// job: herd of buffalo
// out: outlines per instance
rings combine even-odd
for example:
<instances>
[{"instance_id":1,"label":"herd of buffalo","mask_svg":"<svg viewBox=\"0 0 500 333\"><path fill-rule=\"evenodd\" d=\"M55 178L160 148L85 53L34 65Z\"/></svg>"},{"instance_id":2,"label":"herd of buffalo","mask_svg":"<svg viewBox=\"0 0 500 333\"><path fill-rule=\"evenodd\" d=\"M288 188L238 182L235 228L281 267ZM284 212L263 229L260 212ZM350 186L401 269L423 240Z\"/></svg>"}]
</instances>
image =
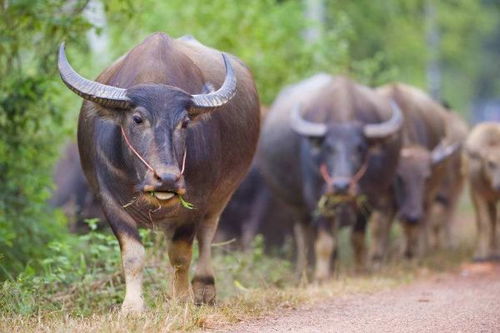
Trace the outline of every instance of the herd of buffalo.
<instances>
[{"instance_id":1,"label":"herd of buffalo","mask_svg":"<svg viewBox=\"0 0 500 333\"><path fill-rule=\"evenodd\" d=\"M84 99L78 122L78 146L70 144L56 168L55 177L57 188L51 203L67 212L74 232L85 229L84 219L98 217L108 222L120 244L126 289L122 312L143 311L142 281L145 253L137 227L162 229L168 240L168 255L174 271L173 295L180 300L193 298L196 304L213 304L216 296L214 274L211 262L211 245L219 225L218 237L237 238L241 247L247 247L257 233L264 233L267 245L281 244L288 233L295 237L298 274L306 274L311 265L315 281L329 279L337 249L339 228L349 228L356 267L379 265L387 256L392 224L395 219L400 220L405 241L404 257L418 257L431 250L451 245L451 223L464 183L468 179L477 222L476 260L500 259L496 205L500 195L500 124L490 123L478 124L471 132L459 115L418 89L402 83L389 84L375 89L359 84L347 77L320 73L283 89L270 108L262 107L249 69L236 57L205 46L191 37L174 38L156 32L104 70L95 81L83 78L69 64L62 44L59 50L58 70L67 87ZM189 271L195 237L199 246L199 260L190 286ZM365 241L368 227L371 241Z\"/></svg>"}]
</instances>

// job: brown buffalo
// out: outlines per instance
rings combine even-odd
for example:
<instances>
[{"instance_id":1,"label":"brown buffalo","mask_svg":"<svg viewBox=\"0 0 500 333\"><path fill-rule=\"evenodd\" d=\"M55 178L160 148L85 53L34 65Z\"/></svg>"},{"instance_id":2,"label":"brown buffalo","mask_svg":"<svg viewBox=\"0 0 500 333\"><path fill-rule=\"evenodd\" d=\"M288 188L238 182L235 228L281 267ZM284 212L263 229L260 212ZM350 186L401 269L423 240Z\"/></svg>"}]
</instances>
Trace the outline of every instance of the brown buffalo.
<instances>
[{"instance_id":1,"label":"brown buffalo","mask_svg":"<svg viewBox=\"0 0 500 333\"><path fill-rule=\"evenodd\" d=\"M483 123L474 127L466 141L467 175L470 188L470 193L475 210L477 229L477 240L474 258L476 261L493 260L500 260L500 252L498 212L497 207L500 200L500 124L496 123Z\"/></svg>"},{"instance_id":2,"label":"brown buffalo","mask_svg":"<svg viewBox=\"0 0 500 333\"><path fill-rule=\"evenodd\" d=\"M463 148L463 143L457 153L451 155L445 165L444 178L439 186L435 200L432 204L428 224L428 236L430 249L450 248L453 244L452 231L455 213L462 193L465 181L465 171L462 154ZM468 132L468 126L461 117L449 110L447 120L447 135L452 142L465 143Z\"/></svg>"},{"instance_id":3,"label":"brown buffalo","mask_svg":"<svg viewBox=\"0 0 500 333\"><path fill-rule=\"evenodd\" d=\"M403 146L401 150L395 186L398 200L398 215L403 224L406 239L405 256L412 257L422 253L426 249L427 231L428 224L426 220L429 216L430 208L444 179L446 166L450 156L459 153L460 142L451 136L447 136L447 126L449 115L444 108L419 89L400 83L383 86L376 90L380 95L393 100L398 104L402 111L405 119L402 131L402 138ZM383 244L374 244L376 253L382 255L386 252L387 242Z\"/></svg>"},{"instance_id":4,"label":"brown buffalo","mask_svg":"<svg viewBox=\"0 0 500 333\"><path fill-rule=\"evenodd\" d=\"M320 281L329 277L331 270L330 263L337 247L337 229L351 223L350 219L341 219L339 210L353 209L358 217L352 224L352 241L358 265L362 265L365 254L364 242L367 219L371 210L375 211L378 221L373 224L377 230L378 226L385 224L386 210L393 210L394 202L391 190L399 154L400 142L399 132L402 122L402 116L398 108L372 90L344 77L335 77L325 74L319 74L283 90L274 102L264 124L257 157L264 177L276 196L291 208L297 245L297 272L304 273L310 252L315 254L315 279ZM374 231L375 237L381 233Z\"/></svg>"},{"instance_id":5,"label":"brown buffalo","mask_svg":"<svg viewBox=\"0 0 500 333\"><path fill-rule=\"evenodd\" d=\"M59 51L59 71L64 82L72 91L85 99L80 114L78 129L78 143L82 166L91 188L98 196L107 219L120 244L127 292L121 310L134 312L143 310L142 281L145 253L138 231L139 226L153 227L163 230L168 240L168 254L174 270L174 298L187 299L191 293L188 279L194 237L198 239L200 255L192 283L195 303L213 303L215 299L214 273L211 264L211 244L221 212L249 168L256 146L260 127L259 102L253 79L247 67L237 58L207 47L191 38L174 39L163 33L156 33L147 38L101 73L96 81L87 80L74 71L67 61L63 45Z\"/></svg>"}]
</instances>

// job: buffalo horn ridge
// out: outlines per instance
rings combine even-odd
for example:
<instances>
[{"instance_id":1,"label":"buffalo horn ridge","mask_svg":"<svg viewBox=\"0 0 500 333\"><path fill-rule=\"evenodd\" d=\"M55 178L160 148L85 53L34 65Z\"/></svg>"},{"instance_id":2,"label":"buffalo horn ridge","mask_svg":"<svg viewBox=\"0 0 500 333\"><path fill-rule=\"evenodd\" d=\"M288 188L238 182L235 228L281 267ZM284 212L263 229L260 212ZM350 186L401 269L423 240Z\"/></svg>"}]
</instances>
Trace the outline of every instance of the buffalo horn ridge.
<instances>
[{"instance_id":1,"label":"buffalo horn ridge","mask_svg":"<svg viewBox=\"0 0 500 333\"><path fill-rule=\"evenodd\" d=\"M303 136L314 137L322 137L326 135L327 129L327 125L320 123L310 122L302 118L301 113L301 108L299 104L296 104L291 111L290 116L290 121L292 129L299 134Z\"/></svg>"},{"instance_id":2,"label":"buffalo horn ridge","mask_svg":"<svg viewBox=\"0 0 500 333\"><path fill-rule=\"evenodd\" d=\"M58 54L58 68L61 78L68 88L84 99L94 102L104 107L111 108L117 108L124 109L130 106L130 99L126 96L127 90L125 89L110 86L86 79L77 73L68 62L65 52L65 47L64 43L61 43Z\"/></svg>"},{"instance_id":3,"label":"buffalo horn ridge","mask_svg":"<svg viewBox=\"0 0 500 333\"><path fill-rule=\"evenodd\" d=\"M363 131L364 135L368 138L375 139L384 138L389 136L397 132L401 127L403 123L403 116L401 111L395 102L391 102L392 115L390 119L382 123L374 124L369 124L364 126Z\"/></svg>"},{"instance_id":4,"label":"buffalo horn ridge","mask_svg":"<svg viewBox=\"0 0 500 333\"><path fill-rule=\"evenodd\" d=\"M432 164L434 165L438 164L442 162L452 155L461 147L461 143L456 143L448 145L446 145L442 143L438 145L432 150L431 157Z\"/></svg>"},{"instance_id":5,"label":"buffalo horn ridge","mask_svg":"<svg viewBox=\"0 0 500 333\"><path fill-rule=\"evenodd\" d=\"M192 105L195 109L194 113L202 113L203 111L196 112L196 109L201 109L214 108L222 106L229 102L236 92L236 77L234 71L226 54L222 53L222 55L225 67L226 73L224 81L221 87L217 91L204 94L191 95Z\"/></svg>"}]
</instances>

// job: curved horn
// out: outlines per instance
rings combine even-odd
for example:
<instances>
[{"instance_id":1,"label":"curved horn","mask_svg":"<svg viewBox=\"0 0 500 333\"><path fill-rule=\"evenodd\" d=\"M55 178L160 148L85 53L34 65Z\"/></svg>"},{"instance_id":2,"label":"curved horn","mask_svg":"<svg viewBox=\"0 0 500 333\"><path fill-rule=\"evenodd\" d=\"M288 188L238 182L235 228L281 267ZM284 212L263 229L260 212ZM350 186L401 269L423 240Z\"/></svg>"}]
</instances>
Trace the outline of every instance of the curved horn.
<instances>
[{"instance_id":1,"label":"curved horn","mask_svg":"<svg viewBox=\"0 0 500 333\"><path fill-rule=\"evenodd\" d=\"M58 68L61 78L68 88L84 99L94 102L108 108L127 108L130 104L130 100L126 95L127 90L125 89L110 86L86 79L81 76L72 68L67 59L65 52L65 47L64 43L61 43L58 54Z\"/></svg>"},{"instance_id":2,"label":"curved horn","mask_svg":"<svg viewBox=\"0 0 500 333\"><path fill-rule=\"evenodd\" d=\"M225 79L221 87L217 91L205 94L191 95L191 100L194 108L214 108L222 106L230 101L236 92L236 77L233 69L229 59L226 54L222 53L222 55L225 67L226 73Z\"/></svg>"},{"instance_id":3,"label":"curved horn","mask_svg":"<svg viewBox=\"0 0 500 333\"><path fill-rule=\"evenodd\" d=\"M398 131L401 127L403 123L403 116L401 111L395 102L391 101L392 115L390 119L382 123L374 124L369 124L364 126L363 131L364 135L368 138L384 138L393 134Z\"/></svg>"},{"instance_id":4,"label":"curved horn","mask_svg":"<svg viewBox=\"0 0 500 333\"><path fill-rule=\"evenodd\" d=\"M296 104L291 111L290 116L290 120L291 128L300 135L312 137L322 137L326 134L327 130L327 126L325 124L319 123L310 122L303 119L300 113L300 108L301 110L300 104Z\"/></svg>"},{"instance_id":5,"label":"curved horn","mask_svg":"<svg viewBox=\"0 0 500 333\"><path fill-rule=\"evenodd\" d=\"M442 142L439 144L432 150L431 155L431 160L433 165L438 164L442 162L452 155L461 147L461 143L456 143L445 146Z\"/></svg>"}]
</instances>

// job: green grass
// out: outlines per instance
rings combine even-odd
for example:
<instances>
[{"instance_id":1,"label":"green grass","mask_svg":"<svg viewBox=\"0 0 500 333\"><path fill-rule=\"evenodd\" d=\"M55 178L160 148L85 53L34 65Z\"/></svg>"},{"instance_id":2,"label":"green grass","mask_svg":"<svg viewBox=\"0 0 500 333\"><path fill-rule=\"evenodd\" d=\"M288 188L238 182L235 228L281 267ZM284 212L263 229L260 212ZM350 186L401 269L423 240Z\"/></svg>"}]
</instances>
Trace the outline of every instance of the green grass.
<instances>
[{"instance_id":1,"label":"green grass","mask_svg":"<svg viewBox=\"0 0 500 333\"><path fill-rule=\"evenodd\" d=\"M459 240L461 245L453 250L438 252L419 261L403 261L394 256L379 272L372 274L356 275L352 264L347 231L342 231L340 237L340 258L333 280L321 286L295 282L292 263L288 260L264 255L262 237L257 237L251 249L246 252L229 250L227 245L214 247L214 260L218 297L218 304L214 307L178 304L171 299L171 282L172 272L166 254L164 241L160 234L148 231L141 231L147 250L147 262L145 272L145 297L148 309L144 314L135 317L121 318L118 313L120 303L124 295L124 282L121 272L118 244L112 235L93 231L86 235L74 237L73 242L49 244L55 254L43 262L43 271L34 272L28 269L14 281L5 281L0 287L0 331L96 331L103 332L176 330L189 331L205 328L219 328L225 325L262 316L274 312L331 297L339 297L347 294L373 292L412 282L418 277L454 269L470 258L471 250L469 239L471 223L459 223L457 229L460 235L466 235ZM398 237L397 229L393 237L396 244Z\"/></svg>"}]
</instances>

